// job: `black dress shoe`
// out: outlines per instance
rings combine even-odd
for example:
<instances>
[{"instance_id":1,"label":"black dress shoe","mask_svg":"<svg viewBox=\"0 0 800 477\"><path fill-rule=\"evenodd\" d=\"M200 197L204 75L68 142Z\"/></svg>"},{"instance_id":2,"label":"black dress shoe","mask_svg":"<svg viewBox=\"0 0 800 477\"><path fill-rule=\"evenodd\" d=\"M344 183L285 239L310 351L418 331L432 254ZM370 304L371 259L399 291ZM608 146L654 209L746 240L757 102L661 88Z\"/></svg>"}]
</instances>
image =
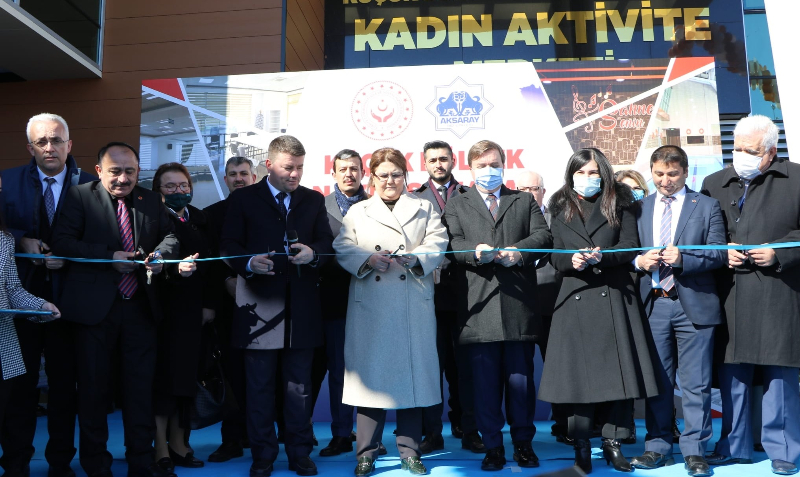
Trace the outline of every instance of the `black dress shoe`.
<instances>
[{"instance_id":1,"label":"black dress shoe","mask_svg":"<svg viewBox=\"0 0 800 477\"><path fill-rule=\"evenodd\" d=\"M235 442L223 442L216 450L209 455L208 461L217 463L221 462L225 462L233 458L239 457L243 457L243 446Z\"/></svg>"},{"instance_id":2,"label":"black dress shoe","mask_svg":"<svg viewBox=\"0 0 800 477\"><path fill-rule=\"evenodd\" d=\"M164 457L156 461L156 464L163 469L168 472L174 472L175 466L175 465L172 460L168 457Z\"/></svg>"},{"instance_id":3,"label":"black dress shoe","mask_svg":"<svg viewBox=\"0 0 800 477\"><path fill-rule=\"evenodd\" d=\"M631 472L634 470L630 462L626 460L621 451L621 446L619 441L612 439L603 438L602 447L603 455L607 463L607 465L612 464L615 470L622 472Z\"/></svg>"},{"instance_id":4,"label":"black dress shoe","mask_svg":"<svg viewBox=\"0 0 800 477\"><path fill-rule=\"evenodd\" d=\"M436 450L444 450L444 442L442 434L433 434L431 435L426 435L422 442L420 443L419 448L419 452L423 455L428 454Z\"/></svg>"},{"instance_id":5,"label":"black dress shoe","mask_svg":"<svg viewBox=\"0 0 800 477\"><path fill-rule=\"evenodd\" d=\"M273 463L268 461L261 460L261 461L254 461L249 470L250 477L269 477L273 469Z\"/></svg>"},{"instance_id":6,"label":"black dress shoe","mask_svg":"<svg viewBox=\"0 0 800 477\"><path fill-rule=\"evenodd\" d=\"M632 458L631 463L635 468L642 469L647 469L649 470L671 465L676 464L672 455L666 455L650 451L645 451L643 455Z\"/></svg>"},{"instance_id":7,"label":"black dress shoe","mask_svg":"<svg viewBox=\"0 0 800 477\"><path fill-rule=\"evenodd\" d=\"M476 430L465 434L461 441L461 445L462 449L467 449L474 453L486 453L486 448L482 441L481 437L478 431Z\"/></svg>"},{"instance_id":8,"label":"black dress shoe","mask_svg":"<svg viewBox=\"0 0 800 477\"><path fill-rule=\"evenodd\" d=\"M518 463L519 467L526 468L532 468L539 467L539 460L532 448L531 442L516 442L514 445L513 459Z\"/></svg>"},{"instance_id":9,"label":"black dress shoe","mask_svg":"<svg viewBox=\"0 0 800 477\"><path fill-rule=\"evenodd\" d=\"M50 466L48 470L48 477L76 477L76 473L71 469L69 465L65 466Z\"/></svg>"},{"instance_id":10,"label":"black dress shoe","mask_svg":"<svg viewBox=\"0 0 800 477\"><path fill-rule=\"evenodd\" d=\"M317 468L314 462L308 457L302 457L297 459L289 461L289 470L295 471L297 475L304 476L312 476L318 474Z\"/></svg>"},{"instance_id":11,"label":"black dress shoe","mask_svg":"<svg viewBox=\"0 0 800 477\"><path fill-rule=\"evenodd\" d=\"M385 446L381 443L379 443L378 450L379 455L387 455L388 453L388 452Z\"/></svg>"},{"instance_id":12,"label":"black dress shoe","mask_svg":"<svg viewBox=\"0 0 800 477\"><path fill-rule=\"evenodd\" d=\"M691 456L685 456L685 468L688 472L688 476L710 476L714 474L706 460L703 456L693 455Z\"/></svg>"},{"instance_id":13,"label":"black dress shoe","mask_svg":"<svg viewBox=\"0 0 800 477\"><path fill-rule=\"evenodd\" d=\"M592 467L591 458L592 460L591 444L588 439L576 439L573 446L575 451L575 459L574 466L580 468L584 473L588 474L592 472Z\"/></svg>"},{"instance_id":14,"label":"black dress shoe","mask_svg":"<svg viewBox=\"0 0 800 477\"><path fill-rule=\"evenodd\" d=\"M709 465L715 466L720 466L736 464L752 464L752 460L745 458L737 458L713 452L713 453L706 455L705 458Z\"/></svg>"},{"instance_id":15,"label":"black dress shoe","mask_svg":"<svg viewBox=\"0 0 800 477\"><path fill-rule=\"evenodd\" d=\"M486 455L481 464L481 469L487 471L498 471L503 469L507 461L504 455L504 446L493 448L488 450Z\"/></svg>"},{"instance_id":16,"label":"black dress shoe","mask_svg":"<svg viewBox=\"0 0 800 477\"><path fill-rule=\"evenodd\" d=\"M204 467L204 462L194 457L194 453L191 451L187 452L185 456L182 456L175 452L172 448L168 446L168 451L171 459L175 465L175 466L189 468L199 468Z\"/></svg>"},{"instance_id":17,"label":"black dress shoe","mask_svg":"<svg viewBox=\"0 0 800 477\"><path fill-rule=\"evenodd\" d=\"M452 436L458 439L462 439L464 435L464 433L460 425L456 424L451 424L451 432Z\"/></svg>"},{"instance_id":18,"label":"black dress shoe","mask_svg":"<svg viewBox=\"0 0 800 477\"><path fill-rule=\"evenodd\" d=\"M328 446L320 450L319 455L323 457L328 457L340 455L342 453L353 451L353 444L349 437L334 436L331 440Z\"/></svg>"}]
</instances>

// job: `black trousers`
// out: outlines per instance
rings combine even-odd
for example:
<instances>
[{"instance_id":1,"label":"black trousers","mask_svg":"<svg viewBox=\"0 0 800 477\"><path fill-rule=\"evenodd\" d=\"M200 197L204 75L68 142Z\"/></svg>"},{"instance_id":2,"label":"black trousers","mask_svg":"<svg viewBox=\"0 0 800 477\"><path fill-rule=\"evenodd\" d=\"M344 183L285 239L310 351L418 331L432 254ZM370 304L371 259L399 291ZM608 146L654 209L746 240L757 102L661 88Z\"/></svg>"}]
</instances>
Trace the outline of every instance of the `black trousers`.
<instances>
[{"instance_id":1,"label":"black trousers","mask_svg":"<svg viewBox=\"0 0 800 477\"><path fill-rule=\"evenodd\" d=\"M276 404L276 392L284 396L283 409L285 450L290 461L309 456L312 449L311 402L311 370L314 348L303 349L245 350L245 368L247 388L247 407L246 411L247 429L254 461L275 462L279 449L275 428ZM280 380L278 374L279 365L281 370Z\"/></svg>"},{"instance_id":2,"label":"black trousers","mask_svg":"<svg viewBox=\"0 0 800 477\"><path fill-rule=\"evenodd\" d=\"M153 442L155 435L155 423L153 411L153 385L156 355L156 325L152 317L142 286L132 300L116 299L106 319L95 325L75 324L75 333L78 369L78 412L80 427L80 464L88 475L110 469L113 457L107 450L108 431L107 414L113 354L119 353L123 395L122 404L126 457L130 471L146 467L154 462Z\"/></svg>"},{"instance_id":3,"label":"black trousers","mask_svg":"<svg viewBox=\"0 0 800 477\"><path fill-rule=\"evenodd\" d=\"M14 390L9 399L6 410L6 418L2 428L2 438L3 455L0 464L7 471L20 468L28 464L35 451L33 444L37 421L39 369L43 352L45 357L45 366L48 382L48 396L47 423L49 439L45 451L45 457L51 467L68 467L76 452L74 440L77 403L75 353L72 323L62 320L41 324L19 319L15 324L27 373L14 379Z\"/></svg>"},{"instance_id":4,"label":"black trousers","mask_svg":"<svg viewBox=\"0 0 800 477\"><path fill-rule=\"evenodd\" d=\"M224 374L229 383L238 406L238 409L227 414L221 425L221 438L223 443L239 443L247 437L245 413L246 405L246 385L244 361L244 350L231 346L231 331L233 315L232 308L235 304L226 296L223 303L223 310L218 312L218 317L214 321L220 341L221 360Z\"/></svg>"},{"instance_id":5,"label":"black trousers","mask_svg":"<svg viewBox=\"0 0 800 477\"><path fill-rule=\"evenodd\" d=\"M386 417L386 410L377 408L357 407L357 439L356 443L357 453L356 457L369 456L374 461L379 457L379 447L382 440ZM396 409L396 443L401 459L419 455L419 441L422 430L422 408Z\"/></svg>"},{"instance_id":6,"label":"black trousers","mask_svg":"<svg viewBox=\"0 0 800 477\"><path fill-rule=\"evenodd\" d=\"M574 414L568 418L569 435L575 439L590 439L594 427L595 419L603 423L602 438L621 440L630 436L630 417L633 410L633 399L624 400L599 403L582 403L569 405Z\"/></svg>"},{"instance_id":7,"label":"black trousers","mask_svg":"<svg viewBox=\"0 0 800 477\"><path fill-rule=\"evenodd\" d=\"M473 386L473 376L469 354L465 346L458 346L458 339L459 331L456 311L436 310L437 328L437 344L440 369L447 381L449 390L448 404L450 408L448 416L452 426L460 426L465 433L477 431L475 416ZM441 434L443 428L442 419L444 402L423 409L423 426L426 434ZM443 395L444 384L442 380L439 385Z\"/></svg>"}]
</instances>

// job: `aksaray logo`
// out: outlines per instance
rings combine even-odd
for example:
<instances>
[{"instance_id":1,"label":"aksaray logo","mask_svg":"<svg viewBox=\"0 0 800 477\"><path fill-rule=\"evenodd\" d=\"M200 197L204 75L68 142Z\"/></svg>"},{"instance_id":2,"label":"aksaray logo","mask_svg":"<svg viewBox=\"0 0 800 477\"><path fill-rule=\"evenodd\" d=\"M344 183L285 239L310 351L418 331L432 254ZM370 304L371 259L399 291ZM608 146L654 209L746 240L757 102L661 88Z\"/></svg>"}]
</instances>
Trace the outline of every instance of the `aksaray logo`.
<instances>
[{"instance_id":1,"label":"aksaray logo","mask_svg":"<svg viewBox=\"0 0 800 477\"><path fill-rule=\"evenodd\" d=\"M485 129L485 121L486 115L494 106L485 98L482 85L474 85L466 83L462 78L458 77L449 85L435 87L435 99L425 109L435 117L435 130L440 131L450 131L462 139L471 129Z\"/></svg>"},{"instance_id":2,"label":"aksaray logo","mask_svg":"<svg viewBox=\"0 0 800 477\"><path fill-rule=\"evenodd\" d=\"M413 106L410 96L404 88L396 83L388 81L377 81L364 86L354 97L351 109L351 116L354 124L361 134L369 138L379 140L387 140L398 136L406 130L413 116Z\"/></svg>"}]
</instances>

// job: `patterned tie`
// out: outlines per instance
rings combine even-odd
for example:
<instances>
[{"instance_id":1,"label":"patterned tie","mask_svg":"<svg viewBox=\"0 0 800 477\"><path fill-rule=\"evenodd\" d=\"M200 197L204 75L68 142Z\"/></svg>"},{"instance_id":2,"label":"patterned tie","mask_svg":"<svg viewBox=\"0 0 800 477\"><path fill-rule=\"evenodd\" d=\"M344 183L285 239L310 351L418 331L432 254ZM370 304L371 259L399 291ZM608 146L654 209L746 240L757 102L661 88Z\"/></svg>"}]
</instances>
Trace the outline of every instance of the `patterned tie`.
<instances>
[{"instance_id":1,"label":"patterned tie","mask_svg":"<svg viewBox=\"0 0 800 477\"><path fill-rule=\"evenodd\" d=\"M671 235L671 230L672 216L671 203L675 200L675 197L662 197L661 201L665 203L664 212L663 210L660 232L660 245L665 246L670 244L672 240ZM659 284L664 291L668 292L674 287L673 267L663 262L659 262Z\"/></svg>"},{"instance_id":2,"label":"patterned tie","mask_svg":"<svg viewBox=\"0 0 800 477\"><path fill-rule=\"evenodd\" d=\"M283 192L279 192L276 197L280 211L284 220L286 220L288 215L288 212L284 201L287 196L287 193Z\"/></svg>"},{"instance_id":3,"label":"patterned tie","mask_svg":"<svg viewBox=\"0 0 800 477\"><path fill-rule=\"evenodd\" d=\"M57 180L51 177L47 177L43 180L48 184L44 192L44 200L47 214L50 226L52 225L56 210L54 196L52 189L52 186Z\"/></svg>"},{"instance_id":4,"label":"patterned tie","mask_svg":"<svg viewBox=\"0 0 800 477\"><path fill-rule=\"evenodd\" d=\"M493 193L489 193L491 194L488 194L487 199L489 202L489 206L488 204L490 214L491 214L493 219L496 220L497 213L498 209L497 198Z\"/></svg>"},{"instance_id":5,"label":"patterned tie","mask_svg":"<svg viewBox=\"0 0 800 477\"><path fill-rule=\"evenodd\" d=\"M445 186L441 186L439 187L438 188L439 193L442 197L444 202L446 203L447 201L447 189Z\"/></svg>"},{"instance_id":6,"label":"patterned tie","mask_svg":"<svg viewBox=\"0 0 800 477\"><path fill-rule=\"evenodd\" d=\"M129 252L134 252L134 243L132 229L127 208L124 199L118 199L117 218L120 233L122 240L124 251ZM118 286L120 292L124 297L129 298L136 292L138 285L135 269L134 271L123 275Z\"/></svg>"}]
</instances>

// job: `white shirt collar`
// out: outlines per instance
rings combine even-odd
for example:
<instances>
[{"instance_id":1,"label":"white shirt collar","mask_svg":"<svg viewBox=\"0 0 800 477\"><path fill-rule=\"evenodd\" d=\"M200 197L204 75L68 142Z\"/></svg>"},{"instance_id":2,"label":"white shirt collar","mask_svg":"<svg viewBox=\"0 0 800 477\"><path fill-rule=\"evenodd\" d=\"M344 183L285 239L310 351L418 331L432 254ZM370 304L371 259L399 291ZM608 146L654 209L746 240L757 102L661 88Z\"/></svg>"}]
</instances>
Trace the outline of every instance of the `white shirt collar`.
<instances>
[{"instance_id":1,"label":"white shirt collar","mask_svg":"<svg viewBox=\"0 0 800 477\"><path fill-rule=\"evenodd\" d=\"M282 192L281 191L275 188L267 178L266 182L272 194L276 199L277 201L277 195ZM291 197L291 193L285 193L287 194L287 198Z\"/></svg>"},{"instance_id":2,"label":"white shirt collar","mask_svg":"<svg viewBox=\"0 0 800 477\"><path fill-rule=\"evenodd\" d=\"M684 187L672 195L672 197L679 200L683 198L686 194L686 186L684 186ZM657 192L657 201L661 201L662 198L667 197L660 193L662 192Z\"/></svg>"},{"instance_id":3,"label":"white shirt collar","mask_svg":"<svg viewBox=\"0 0 800 477\"><path fill-rule=\"evenodd\" d=\"M59 186L63 186L67 172L67 168L65 165L63 169L59 174L55 176L51 176L56 180L56 182ZM37 166L37 170L39 177L40 182L44 183L45 178L49 177Z\"/></svg>"}]
</instances>

